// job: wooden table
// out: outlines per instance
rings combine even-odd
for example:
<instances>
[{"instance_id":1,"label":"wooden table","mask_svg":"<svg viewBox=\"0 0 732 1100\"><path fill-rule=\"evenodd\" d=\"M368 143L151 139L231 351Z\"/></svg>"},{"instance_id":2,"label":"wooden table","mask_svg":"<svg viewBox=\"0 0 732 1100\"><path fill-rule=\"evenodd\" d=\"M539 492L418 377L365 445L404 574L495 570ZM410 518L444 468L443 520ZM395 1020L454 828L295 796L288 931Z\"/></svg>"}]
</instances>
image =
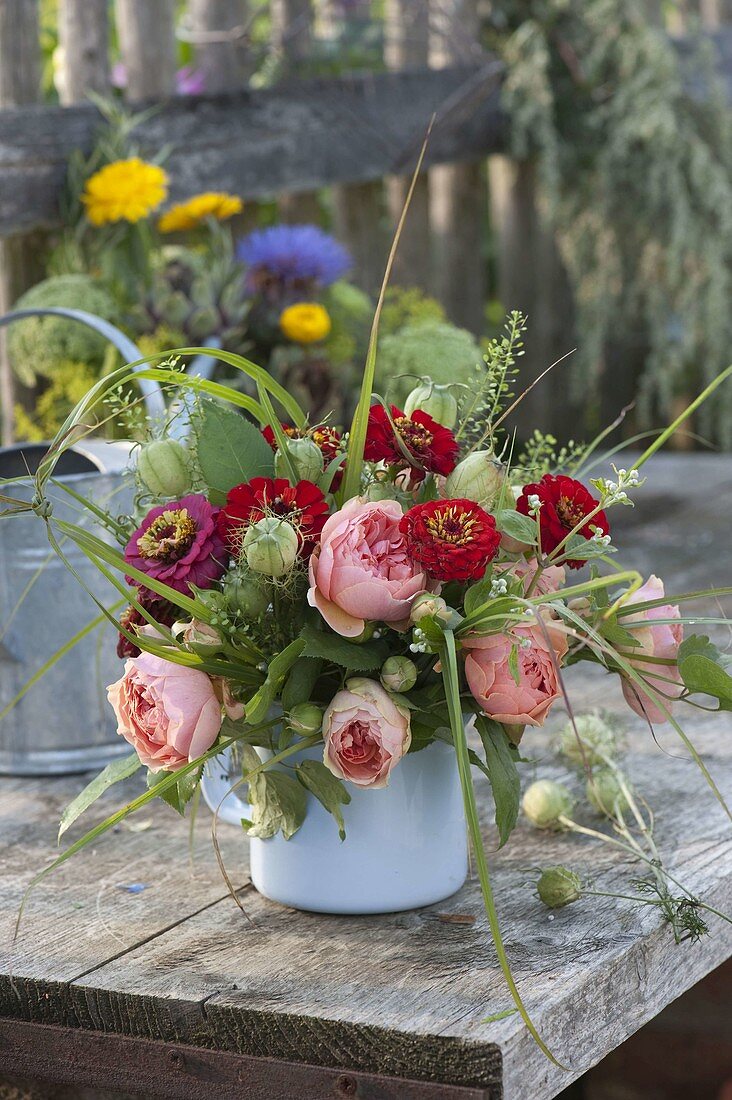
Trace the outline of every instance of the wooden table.
<instances>
[{"instance_id":1,"label":"wooden table","mask_svg":"<svg viewBox=\"0 0 732 1100\"><path fill-rule=\"evenodd\" d=\"M655 910L612 898L587 898L551 913L534 897L535 867L563 861L600 889L625 893L635 872L602 844L564 835L539 838L522 822L505 850L491 857L498 903L512 968L539 1029L568 1070L559 1070L544 1058L515 1014L488 1024L482 1020L512 1007L497 966L475 881L440 906L382 917L342 918L299 913L265 901L247 883L247 843L234 828L220 827L223 854L251 921L244 919L223 887L210 846L210 818L200 813L190 862L187 825L165 806L153 806L65 866L34 893L16 943L9 940L23 887L54 853L55 826L61 810L86 780L81 776L52 780L0 779L0 922L0 1073L159 1096L283 1100L358 1096L378 1100L544 1099L552 1097L732 953L732 927L715 917L700 944L677 946ZM600 704L622 713L630 736L628 772L657 815L656 837L668 866L701 900L732 911L732 829L670 728L660 726L658 746L624 705L616 682L592 669L572 669L569 683L578 708ZM729 584L730 549L719 538L705 554L710 525L727 525L732 497L727 459L659 462L655 487L642 490L658 527L635 526L639 514L623 513L631 553L626 556L642 565L650 554L672 587L701 578ZM732 722L728 714L684 722L727 798L732 801ZM550 741L565 717L557 710L549 724L525 742L537 775L560 776ZM90 811L88 825L120 802L119 790ZM489 840L490 799L481 797ZM683 495L699 477L697 492Z\"/></svg>"}]
</instances>

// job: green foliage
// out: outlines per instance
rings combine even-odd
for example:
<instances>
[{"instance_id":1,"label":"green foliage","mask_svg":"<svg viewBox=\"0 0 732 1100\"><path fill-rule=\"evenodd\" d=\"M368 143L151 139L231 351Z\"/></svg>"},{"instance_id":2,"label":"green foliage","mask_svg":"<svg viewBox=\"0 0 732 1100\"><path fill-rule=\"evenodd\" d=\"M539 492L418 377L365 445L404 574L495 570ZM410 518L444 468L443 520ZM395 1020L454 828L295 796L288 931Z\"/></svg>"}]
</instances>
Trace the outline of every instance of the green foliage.
<instances>
[{"instance_id":1,"label":"green foliage","mask_svg":"<svg viewBox=\"0 0 732 1100\"><path fill-rule=\"evenodd\" d=\"M352 672L361 672L372 671L381 667L388 654L388 644L376 641L371 641L362 643L352 642L335 634L317 630L314 626L306 625L303 630L301 636L305 643L304 657L316 658L332 662Z\"/></svg>"},{"instance_id":2,"label":"green foliage","mask_svg":"<svg viewBox=\"0 0 732 1100\"><path fill-rule=\"evenodd\" d=\"M504 845L509 838L516 824L520 803L520 780L517 769L518 750L511 742L500 724L485 716L481 715L476 718L476 728L479 733L485 754L487 770L495 805L495 819L499 834L500 846Z\"/></svg>"},{"instance_id":3,"label":"green foliage","mask_svg":"<svg viewBox=\"0 0 732 1100\"><path fill-rule=\"evenodd\" d=\"M406 288L392 287L387 290L382 316L382 332L384 336L393 335L406 326L418 325L428 323L437 323L446 321L446 315L443 307L439 301L426 295L416 287Z\"/></svg>"},{"instance_id":4,"label":"green foliage","mask_svg":"<svg viewBox=\"0 0 732 1100\"><path fill-rule=\"evenodd\" d=\"M31 385L41 376L52 378L60 364L72 362L101 367L104 360L107 343L103 337L79 322L60 317L50 316L29 318L13 323L8 332L9 354L14 371L25 384ZM83 310L113 322L119 321L119 310L111 296L97 279L86 275L65 275L48 278L27 291L15 304L16 309L59 307Z\"/></svg>"},{"instance_id":5,"label":"green foliage","mask_svg":"<svg viewBox=\"0 0 732 1100\"><path fill-rule=\"evenodd\" d=\"M572 365L575 391L586 397L596 387L607 341L630 353L645 350L646 369L641 380L641 412L648 421L655 403L667 414L674 396L699 389L727 365L732 338L732 122L723 81L715 76L712 45L685 50L686 62L663 29L654 25L638 0L536 0L530 5L517 1L502 8L494 42L508 65L503 99L512 121L514 152L519 156L538 154L543 200L574 289L580 345ZM701 429L728 443L732 440L732 391L727 387L723 399L706 405L701 415Z\"/></svg>"},{"instance_id":6,"label":"green foliage","mask_svg":"<svg viewBox=\"0 0 732 1100\"><path fill-rule=\"evenodd\" d=\"M717 698L720 710L732 710L732 677L723 666L721 654L707 636L692 635L686 639L679 648L678 661L678 668L685 686L690 693L702 693Z\"/></svg>"},{"instance_id":7,"label":"green foliage","mask_svg":"<svg viewBox=\"0 0 732 1100\"><path fill-rule=\"evenodd\" d=\"M200 412L196 422L196 451L198 464L206 484L211 488L210 499L215 503L223 504L228 490L257 476L273 476L273 457L271 449L256 426L235 411L209 400L201 402Z\"/></svg>"},{"instance_id":8,"label":"green foliage","mask_svg":"<svg viewBox=\"0 0 732 1100\"><path fill-rule=\"evenodd\" d=\"M115 760L106 766L72 801L63 812L60 821L58 835L58 840L86 809L87 809L114 784L128 778L137 772L142 765L135 752Z\"/></svg>"},{"instance_id":9,"label":"green foliage","mask_svg":"<svg viewBox=\"0 0 732 1100\"><path fill-rule=\"evenodd\" d=\"M539 480L544 474L569 471L585 454L587 449L584 444L577 444L571 439L566 446L559 446L556 438L552 435L535 429L514 462L512 468L519 481Z\"/></svg>"},{"instance_id":10,"label":"green foliage","mask_svg":"<svg viewBox=\"0 0 732 1100\"><path fill-rule=\"evenodd\" d=\"M377 353L375 377L377 389L397 404L401 404L420 378L425 375L437 384L461 383L467 386L471 383L475 367L482 359L482 353L472 334L445 321L431 321L407 325L390 335L385 335L380 339Z\"/></svg>"},{"instance_id":11,"label":"green foliage","mask_svg":"<svg viewBox=\"0 0 732 1100\"><path fill-rule=\"evenodd\" d=\"M62 360L58 360L48 382L36 399L32 412L28 412L22 405L16 405L15 410L16 435L20 440L39 441L52 439L69 414L90 389L97 380L97 374L94 368L84 363Z\"/></svg>"},{"instance_id":12,"label":"green foliage","mask_svg":"<svg viewBox=\"0 0 732 1100\"><path fill-rule=\"evenodd\" d=\"M324 303L331 319L331 331L325 343L326 354L331 365L335 368L347 367L357 359L362 359L367 345L369 330L373 314L373 302L367 294L348 282L341 280L333 284L328 290L324 298Z\"/></svg>"},{"instance_id":13,"label":"green foliage","mask_svg":"<svg viewBox=\"0 0 732 1100\"><path fill-rule=\"evenodd\" d=\"M307 806L307 794L303 786L284 772L274 768L269 771L260 771L250 779L248 799L252 810L252 820L242 822L249 836L266 839L281 831L285 839L290 839L300 827L305 817ZM245 745L243 751L244 773L250 771L261 763L255 749Z\"/></svg>"},{"instance_id":14,"label":"green foliage","mask_svg":"<svg viewBox=\"0 0 732 1100\"><path fill-rule=\"evenodd\" d=\"M337 823L341 840L345 839L345 826L341 806L349 804L351 800L351 796L348 792L343 782L336 777L319 761L306 760L296 766L297 777L304 787L314 795L327 811L333 815Z\"/></svg>"},{"instance_id":15,"label":"green foliage","mask_svg":"<svg viewBox=\"0 0 732 1100\"><path fill-rule=\"evenodd\" d=\"M461 412L461 422L457 436L477 448L487 440L495 448L493 424L515 395L515 385L519 371L516 361L524 355L523 338L527 325L525 316L515 309L508 316L503 328L503 332L487 341L481 362L474 366Z\"/></svg>"}]
</instances>

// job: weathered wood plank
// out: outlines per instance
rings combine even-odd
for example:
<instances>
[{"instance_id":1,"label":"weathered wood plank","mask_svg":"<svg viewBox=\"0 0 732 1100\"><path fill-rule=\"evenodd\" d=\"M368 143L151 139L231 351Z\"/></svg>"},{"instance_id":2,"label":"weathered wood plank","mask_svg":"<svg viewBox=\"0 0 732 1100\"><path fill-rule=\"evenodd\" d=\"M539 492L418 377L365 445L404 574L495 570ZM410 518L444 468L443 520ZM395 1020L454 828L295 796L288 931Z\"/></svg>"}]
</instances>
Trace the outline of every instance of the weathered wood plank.
<instances>
[{"instance_id":1,"label":"weathered wood plank","mask_svg":"<svg viewBox=\"0 0 732 1100\"><path fill-rule=\"evenodd\" d=\"M90 91L101 95L109 91L109 25L107 0L62 0L59 10L59 40L62 53L60 98L63 105L69 105L84 101Z\"/></svg>"},{"instance_id":2,"label":"weathered wood plank","mask_svg":"<svg viewBox=\"0 0 732 1100\"><path fill-rule=\"evenodd\" d=\"M332 183L372 181L413 164L432 112L439 113L429 155L431 164L470 157L501 147L505 129L492 74L484 83L477 68L468 66L431 72L387 73L287 83L272 89L212 98L183 97L167 104L139 128L140 146L151 153L172 145L168 162L175 199L207 188L228 189L250 199L286 190L301 191ZM75 148L89 149L101 119L93 107L16 109L0 112L0 235L53 224L58 220L58 199L65 176L67 156ZM460 98L463 88L470 90L469 112L458 114L451 108L441 122L440 109Z\"/></svg>"},{"instance_id":3,"label":"weathered wood plank","mask_svg":"<svg viewBox=\"0 0 732 1100\"><path fill-rule=\"evenodd\" d=\"M175 31L175 0L157 0L152 4L147 0L115 0L115 11L122 58L126 71L125 97L133 102L155 97L163 98L173 94L175 89L176 54Z\"/></svg>"}]
</instances>

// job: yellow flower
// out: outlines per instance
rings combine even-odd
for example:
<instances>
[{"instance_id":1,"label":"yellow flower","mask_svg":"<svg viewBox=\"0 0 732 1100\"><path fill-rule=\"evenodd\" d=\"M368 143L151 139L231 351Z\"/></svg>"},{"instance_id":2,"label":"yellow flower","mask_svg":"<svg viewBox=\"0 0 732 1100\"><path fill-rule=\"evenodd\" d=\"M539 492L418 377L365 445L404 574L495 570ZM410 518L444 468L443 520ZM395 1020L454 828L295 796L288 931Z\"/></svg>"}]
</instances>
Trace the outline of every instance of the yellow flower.
<instances>
[{"instance_id":1,"label":"yellow flower","mask_svg":"<svg viewBox=\"0 0 732 1100\"><path fill-rule=\"evenodd\" d=\"M186 231L193 229L210 217L223 221L240 212L243 206L241 198L227 193L207 192L193 197L187 201L173 206L161 216L158 222L158 228L163 233Z\"/></svg>"},{"instance_id":2,"label":"yellow flower","mask_svg":"<svg viewBox=\"0 0 732 1100\"><path fill-rule=\"evenodd\" d=\"M88 180L82 198L90 222L97 226L123 221L134 223L146 217L164 201L167 195L168 176L161 167L134 158L113 162L102 168Z\"/></svg>"},{"instance_id":3,"label":"yellow flower","mask_svg":"<svg viewBox=\"0 0 732 1100\"><path fill-rule=\"evenodd\" d=\"M285 336L294 343L309 344L322 340L327 337L331 330L331 320L327 311L322 305L315 303L298 303L285 309L280 317L280 327Z\"/></svg>"}]
</instances>

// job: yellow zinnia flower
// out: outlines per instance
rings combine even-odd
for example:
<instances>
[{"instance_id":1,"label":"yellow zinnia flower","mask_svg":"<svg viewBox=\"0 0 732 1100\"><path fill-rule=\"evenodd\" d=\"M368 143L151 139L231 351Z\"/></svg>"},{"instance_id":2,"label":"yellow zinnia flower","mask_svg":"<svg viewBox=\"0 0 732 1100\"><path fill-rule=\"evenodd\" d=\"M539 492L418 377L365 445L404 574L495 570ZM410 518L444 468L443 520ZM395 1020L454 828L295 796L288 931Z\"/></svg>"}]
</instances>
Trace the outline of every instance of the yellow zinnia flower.
<instances>
[{"instance_id":1,"label":"yellow zinnia flower","mask_svg":"<svg viewBox=\"0 0 732 1100\"><path fill-rule=\"evenodd\" d=\"M158 166L144 162L137 157L108 164L93 175L87 182L82 198L90 222L97 226L123 221L134 223L146 217L164 201L167 195L168 177L164 170Z\"/></svg>"},{"instance_id":2,"label":"yellow zinnia flower","mask_svg":"<svg viewBox=\"0 0 732 1100\"><path fill-rule=\"evenodd\" d=\"M162 233L168 233L192 230L202 223L206 218L212 217L221 222L241 212L243 205L240 198L229 193L207 192L193 197L185 202L174 205L159 218L158 227Z\"/></svg>"},{"instance_id":3,"label":"yellow zinnia flower","mask_svg":"<svg viewBox=\"0 0 732 1100\"><path fill-rule=\"evenodd\" d=\"M327 337L331 330L331 319L326 309L318 303L298 303L285 309L280 317L280 326L282 331L287 338L295 343L308 344L320 341Z\"/></svg>"}]
</instances>

